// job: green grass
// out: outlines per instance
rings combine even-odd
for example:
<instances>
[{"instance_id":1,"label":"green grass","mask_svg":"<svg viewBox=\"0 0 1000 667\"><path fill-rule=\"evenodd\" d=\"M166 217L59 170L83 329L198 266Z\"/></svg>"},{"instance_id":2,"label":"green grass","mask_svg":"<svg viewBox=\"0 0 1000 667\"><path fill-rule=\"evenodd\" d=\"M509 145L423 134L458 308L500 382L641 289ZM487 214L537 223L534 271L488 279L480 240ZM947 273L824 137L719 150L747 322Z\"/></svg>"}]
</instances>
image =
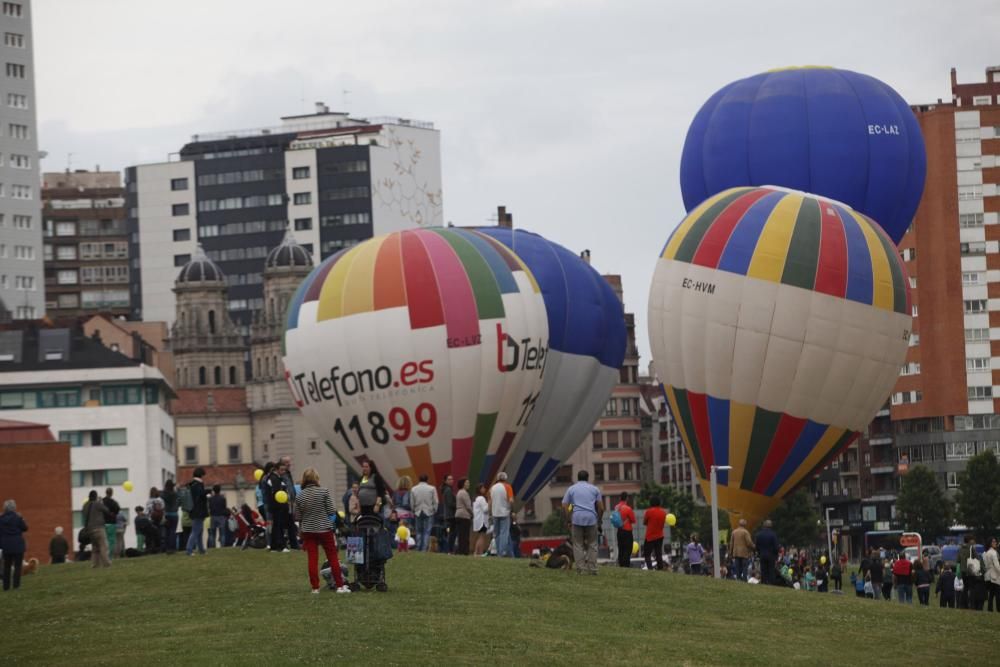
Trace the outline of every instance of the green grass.
<instances>
[{"instance_id":1,"label":"green grass","mask_svg":"<svg viewBox=\"0 0 1000 667\"><path fill-rule=\"evenodd\" d=\"M23 580L19 592L0 594L1 664L262 664L320 662L336 664L571 664L893 664L898 663L951 664L970 659L977 662L1000 653L997 615L860 600L851 595L833 596L663 573L603 568L597 578L528 567L528 562L409 553L395 557L388 566L389 593L309 594L304 553L281 554L225 549L204 557L160 556L117 561L110 570L92 570L88 564L47 567Z\"/></svg>"}]
</instances>

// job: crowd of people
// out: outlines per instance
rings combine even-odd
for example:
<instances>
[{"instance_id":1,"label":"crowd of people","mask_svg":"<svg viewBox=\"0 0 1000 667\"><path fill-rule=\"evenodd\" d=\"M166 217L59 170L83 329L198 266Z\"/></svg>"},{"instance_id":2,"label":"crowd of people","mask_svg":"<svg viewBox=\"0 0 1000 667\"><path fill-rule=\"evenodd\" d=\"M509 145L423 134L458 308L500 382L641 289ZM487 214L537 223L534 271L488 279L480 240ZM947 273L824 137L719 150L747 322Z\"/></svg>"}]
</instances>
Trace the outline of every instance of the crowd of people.
<instances>
[{"instance_id":1,"label":"crowd of people","mask_svg":"<svg viewBox=\"0 0 1000 667\"><path fill-rule=\"evenodd\" d=\"M133 509L138 549L124 548L128 519L109 487L102 497L93 489L84 505L75 561L90 560L94 568L109 567L116 557L184 551L189 557L225 546L265 549L278 554L300 549L307 551L307 570L312 592L319 593L319 548L325 552L333 589L340 593L350 592L339 563L336 536L349 537L360 516L378 516L399 549L462 555L520 557L520 533L513 510L514 492L502 471L492 485L480 484L472 492L470 480L447 476L437 489L421 474L416 484L404 476L393 491L370 462L363 463L361 477L344 495L340 512L314 469L307 469L296 484L289 456L264 465L255 490L256 506L229 507L220 486L206 487L204 469L196 467L190 482L179 487L169 479L163 489L151 488L147 502ZM845 580L858 597L913 603L929 606L932 594L942 607L1000 611L1000 560L995 537L985 550L977 549L973 536L967 537L954 563L943 563L937 572L925 556L911 559L901 552L872 548L854 569L845 554L835 558L822 550L782 546L769 520L753 536L742 519L726 544L720 545L720 574L725 579L818 592L845 592ZM598 547L605 508L601 491L590 483L587 471L579 471L577 482L568 488L561 502L569 519L570 541L549 565L596 576ZM679 550L663 549L667 512L655 496L641 516L645 531L640 556L647 570L669 570L696 575L710 575L715 554L693 533ZM0 520L0 550L3 554L3 586L6 590L19 588L27 527L13 500L6 500ZM619 567L632 567L637 516L625 492L611 511ZM59 526L48 544L51 564L65 563L73 549Z\"/></svg>"}]
</instances>

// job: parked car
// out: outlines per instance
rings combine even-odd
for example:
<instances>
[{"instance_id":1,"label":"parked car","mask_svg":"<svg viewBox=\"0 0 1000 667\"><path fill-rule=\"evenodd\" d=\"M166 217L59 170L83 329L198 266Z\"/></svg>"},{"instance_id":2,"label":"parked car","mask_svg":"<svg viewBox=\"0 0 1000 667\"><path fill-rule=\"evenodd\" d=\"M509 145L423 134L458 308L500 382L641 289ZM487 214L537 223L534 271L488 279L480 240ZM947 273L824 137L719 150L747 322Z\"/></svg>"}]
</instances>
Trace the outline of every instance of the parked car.
<instances>
[{"instance_id":1,"label":"parked car","mask_svg":"<svg viewBox=\"0 0 1000 667\"><path fill-rule=\"evenodd\" d=\"M945 545L941 550L941 554L940 567L943 568L945 564L948 564L955 568L960 545ZM982 556L985 550L985 546L977 543L976 550L978 555Z\"/></svg>"},{"instance_id":2,"label":"parked car","mask_svg":"<svg viewBox=\"0 0 1000 667\"><path fill-rule=\"evenodd\" d=\"M923 547L922 552L923 556L928 562L931 571L936 573L940 572L942 566L942 548L936 545L928 545ZM917 547L907 547L904 551L907 558L912 562L917 561Z\"/></svg>"}]
</instances>

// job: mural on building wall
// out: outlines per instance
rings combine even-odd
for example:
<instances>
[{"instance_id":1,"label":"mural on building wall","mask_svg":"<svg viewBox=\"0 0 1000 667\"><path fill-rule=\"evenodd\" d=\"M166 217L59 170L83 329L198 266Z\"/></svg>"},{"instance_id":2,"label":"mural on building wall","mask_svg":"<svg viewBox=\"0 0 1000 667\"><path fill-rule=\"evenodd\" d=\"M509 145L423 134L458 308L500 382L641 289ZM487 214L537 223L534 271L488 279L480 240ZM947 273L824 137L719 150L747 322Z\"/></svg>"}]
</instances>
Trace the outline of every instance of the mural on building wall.
<instances>
[{"instance_id":1,"label":"mural on building wall","mask_svg":"<svg viewBox=\"0 0 1000 667\"><path fill-rule=\"evenodd\" d=\"M393 128L388 128L389 148L392 152L393 176L386 176L373 183L373 198L381 207L386 208L419 227L441 225L443 220L442 193L440 188L433 190L423 177L419 167L424 155L413 139L400 138Z\"/></svg>"}]
</instances>

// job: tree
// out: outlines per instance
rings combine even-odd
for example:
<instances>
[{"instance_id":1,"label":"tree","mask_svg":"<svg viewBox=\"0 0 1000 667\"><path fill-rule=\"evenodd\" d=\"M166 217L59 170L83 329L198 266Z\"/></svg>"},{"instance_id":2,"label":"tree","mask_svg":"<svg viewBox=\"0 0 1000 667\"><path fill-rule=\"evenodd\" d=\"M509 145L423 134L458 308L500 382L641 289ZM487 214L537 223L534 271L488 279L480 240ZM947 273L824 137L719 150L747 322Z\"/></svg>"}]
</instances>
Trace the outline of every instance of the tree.
<instances>
[{"instance_id":1,"label":"tree","mask_svg":"<svg viewBox=\"0 0 1000 667\"><path fill-rule=\"evenodd\" d=\"M568 535L566 515L561 506L550 513L542 524L541 529L543 536L559 536Z\"/></svg>"},{"instance_id":2,"label":"tree","mask_svg":"<svg viewBox=\"0 0 1000 667\"><path fill-rule=\"evenodd\" d=\"M952 513L952 502L945 494L938 483L934 473L921 464L910 468L902 479L896 505L897 511L901 516L908 530L918 532L925 542L931 543L938 537L946 534L951 523Z\"/></svg>"},{"instance_id":3,"label":"tree","mask_svg":"<svg viewBox=\"0 0 1000 667\"><path fill-rule=\"evenodd\" d=\"M1000 522L1000 503L998 499L1000 487L1000 466L993 452L986 451L968 460L964 473L960 476L960 485L956 496L958 521L973 530L979 540L984 541L994 534Z\"/></svg>"},{"instance_id":4,"label":"tree","mask_svg":"<svg viewBox=\"0 0 1000 667\"><path fill-rule=\"evenodd\" d=\"M803 547L813 546L818 539L820 531L819 526L820 518L809 491L801 487L798 491L786 497L771 515L773 526L779 540L783 545Z\"/></svg>"}]
</instances>

